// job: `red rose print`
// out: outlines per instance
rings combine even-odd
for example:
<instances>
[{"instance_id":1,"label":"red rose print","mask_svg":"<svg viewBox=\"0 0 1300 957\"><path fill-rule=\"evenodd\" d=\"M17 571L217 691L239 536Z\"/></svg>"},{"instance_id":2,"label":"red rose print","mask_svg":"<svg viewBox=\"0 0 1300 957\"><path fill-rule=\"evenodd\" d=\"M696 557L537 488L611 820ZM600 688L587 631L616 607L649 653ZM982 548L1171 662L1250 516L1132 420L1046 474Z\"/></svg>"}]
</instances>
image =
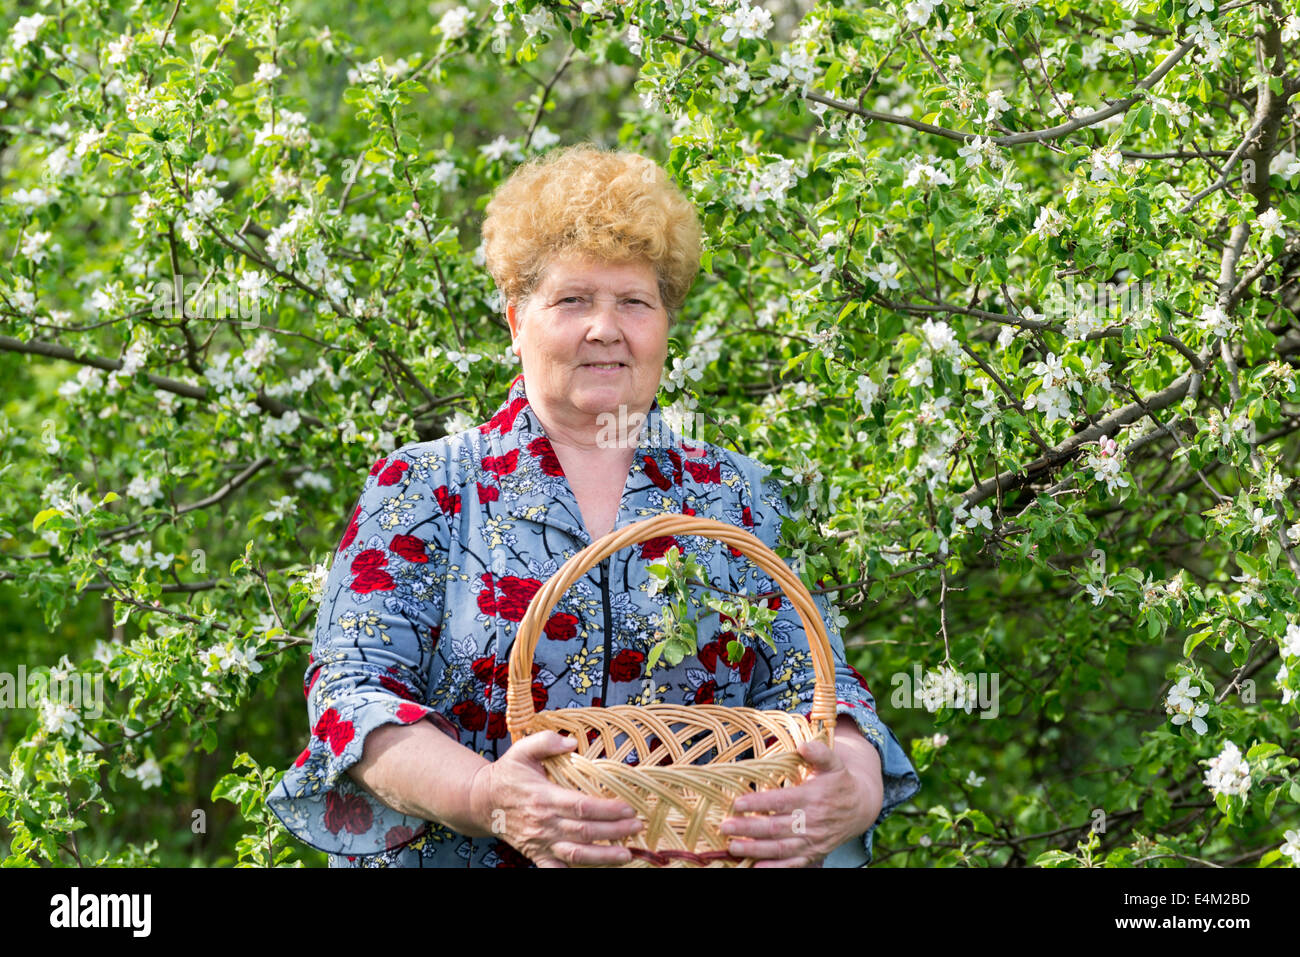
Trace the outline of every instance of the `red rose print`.
<instances>
[{"instance_id":1,"label":"red rose print","mask_svg":"<svg viewBox=\"0 0 1300 957\"><path fill-rule=\"evenodd\" d=\"M371 468L369 474L373 476L379 473L384 467L387 461L387 457L382 457L377 460Z\"/></svg>"},{"instance_id":2,"label":"red rose print","mask_svg":"<svg viewBox=\"0 0 1300 957\"><path fill-rule=\"evenodd\" d=\"M544 629L547 636L552 640L565 641L573 639L576 635L578 619L571 614L556 611L548 620Z\"/></svg>"},{"instance_id":3,"label":"red rose print","mask_svg":"<svg viewBox=\"0 0 1300 957\"><path fill-rule=\"evenodd\" d=\"M710 704L714 703L715 695L717 688L716 680L709 680L702 683L694 692L693 704Z\"/></svg>"},{"instance_id":4,"label":"red rose print","mask_svg":"<svg viewBox=\"0 0 1300 957\"><path fill-rule=\"evenodd\" d=\"M508 620L517 622L522 620L529 604L536 593L542 587L542 582L536 579L523 579L513 576L504 576L497 581L497 587L501 593L501 597L497 604L497 613Z\"/></svg>"},{"instance_id":5,"label":"red rose print","mask_svg":"<svg viewBox=\"0 0 1300 957\"><path fill-rule=\"evenodd\" d=\"M415 837L415 832L409 827L402 825L396 825L389 829L385 836L385 845L387 849L392 849L410 842Z\"/></svg>"},{"instance_id":6,"label":"red rose print","mask_svg":"<svg viewBox=\"0 0 1300 957\"><path fill-rule=\"evenodd\" d=\"M509 733L506 724L504 712L492 712L488 716L486 735L487 740L495 740L504 737Z\"/></svg>"},{"instance_id":7,"label":"red rose print","mask_svg":"<svg viewBox=\"0 0 1300 957\"><path fill-rule=\"evenodd\" d=\"M487 717L485 709L475 701L465 700L452 707L452 713L466 730L476 732L484 728Z\"/></svg>"},{"instance_id":8,"label":"red rose print","mask_svg":"<svg viewBox=\"0 0 1300 957\"><path fill-rule=\"evenodd\" d=\"M773 595L768 601L768 607L773 610L781 608L782 600L781 595Z\"/></svg>"},{"instance_id":9,"label":"red rose print","mask_svg":"<svg viewBox=\"0 0 1300 957\"><path fill-rule=\"evenodd\" d=\"M490 684L493 682L495 669L495 656L489 655L474 660L471 665L472 672L479 681L484 684Z\"/></svg>"},{"instance_id":10,"label":"red rose print","mask_svg":"<svg viewBox=\"0 0 1300 957\"><path fill-rule=\"evenodd\" d=\"M715 462L711 466L704 462L689 461L684 463L685 468L697 482L708 484L716 484L721 482L720 471L720 463Z\"/></svg>"},{"instance_id":11,"label":"red rose print","mask_svg":"<svg viewBox=\"0 0 1300 957\"><path fill-rule=\"evenodd\" d=\"M514 472L517 467L518 449L513 449L504 455L499 457L485 456L482 461L483 469L493 473L500 477Z\"/></svg>"},{"instance_id":12,"label":"red rose print","mask_svg":"<svg viewBox=\"0 0 1300 957\"><path fill-rule=\"evenodd\" d=\"M438 502L440 510L445 514L449 516L461 512L461 496L457 493L451 493L447 486L441 486L433 491Z\"/></svg>"},{"instance_id":13,"label":"red rose print","mask_svg":"<svg viewBox=\"0 0 1300 957\"><path fill-rule=\"evenodd\" d=\"M389 675L381 675L379 680L382 686L400 697L412 701L417 701L417 696L412 689L402 682Z\"/></svg>"},{"instance_id":14,"label":"red rose print","mask_svg":"<svg viewBox=\"0 0 1300 957\"><path fill-rule=\"evenodd\" d=\"M641 543L640 548L640 558L648 560L659 559L675 546L681 548L675 537L671 536L660 536Z\"/></svg>"},{"instance_id":15,"label":"red rose print","mask_svg":"<svg viewBox=\"0 0 1300 957\"><path fill-rule=\"evenodd\" d=\"M361 510L361 505L358 503L351 518L339 545L337 551L341 552L351 545L358 533L359 525L359 517Z\"/></svg>"},{"instance_id":16,"label":"red rose print","mask_svg":"<svg viewBox=\"0 0 1300 957\"><path fill-rule=\"evenodd\" d=\"M531 688L534 710L539 712L545 709L548 699L548 691L545 685L539 682L533 682Z\"/></svg>"},{"instance_id":17,"label":"red rose print","mask_svg":"<svg viewBox=\"0 0 1300 957\"><path fill-rule=\"evenodd\" d=\"M409 468L409 463L399 460L388 465L380 474L377 480L377 484L383 486L391 486L399 483L403 480L405 471Z\"/></svg>"},{"instance_id":18,"label":"red rose print","mask_svg":"<svg viewBox=\"0 0 1300 957\"><path fill-rule=\"evenodd\" d=\"M532 866L532 861L512 846L498 839L493 845L493 849L498 859L497 868L526 868Z\"/></svg>"},{"instance_id":19,"label":"red rose print","mask_svg":"<svg viewBox=\"0 0 1300 957\"><path fill-rule=\"evenodd\" d=\"M303 766L309 758L310 752L310 747L303 750L294 762L294 767L299 768Z\"/></svg>"},{"instance_id":20,"label":"red rose print","mask_svg":"<svg viewBox=\"0 0 1300 957\"><path fill-rule=\"evenodd\" d=\"M395 588L395 583L391 576L384 569L387 563L387 558L383 552L377 549L368 549L361 552L352 562L351 570L355 577L350 587L354 592L363 593L391 590Z\"/></svg>"},{"instance_id":21,"label":"red rose print","mask_svg":"<svg viewBox=\"0 0 1300 957\"><path fill-rule=\"evenodd\" d=\"M750 681L756 658L756 654L753 648L746 648L743 653L741 659L738 664L732 665L728 662L730 667L739 669L741 680L746 683Z\"/></svg>"},{"instance_id":22,"label":"red rose print","mask_svg":"<svg viewBox=\"0 0 1300 957\"><path fill-rule=\"evenodd\" d=\"M349 742L355 737L354 723L350 721L341 721L336 708L331 708L322 714L313 730L313 734L322 740L327 740L335 756L341 755Z\"/></svg>"},{"instance_id":23,"label":"red rose print","mask_svg":"<svg viewBox=\"0 0 1300 957\"><path fill-rule=\"evenodd\" d=\"M625 649L618 652L610 663L609 675L612 680L618 682L625 682L636 681L642 677L642 665L646 656L641 652L629 649Z\"/></svg>"},{"instance_id":24,"label":"red rose print","mask_svg":"<svg viewBox=\"0 0 1300 957\"><path fill-rule=\"evenodd\" d=\"M509 682L509 659L497 662L494 656L486 656L475 660L471 667L476 677L484 684L493 684L503 689L507 687ZM533 663L531 673L531 678L536 678L542 668L539 664Z\"/></svg>"},{"instance_id":25,"label":"red rose print","mask_svg":"<svg viewBox=\"0 0 1300 957\"><path fill-rule=\"evenodd\" d=\"M319 669L316 669L312 674L308 682L304 687L304 691L305 697L309 697L311 689L319 678L321 673Z\"/></svg>"},{"instance_id":26,"label":"red rose print","mask_svg":"<svg viewBox=\"0 0 1300 957\"><path fill-rule=\"evenodd\" d=\"M481 483L477 483L478 495L480 502L490 502L499 500L500 492L496 487L490 486L486 486Z\"/></svg>"},{"instance_id":27,"label":"red rose print","mask_svg":"<svg viewBox=\"0 0 1300 957\"><path fill-rule=\"evenodd\" d=\"M396 716L401 723L406 724L411 724L422 719L426 714L425 708L417 704L409 703L404 703L397 708Z\"/></svg>"},{"instance_id":28,"label":"red rose print","mask_svg":"<svg viewBox=\"0 0 1300 957\"><path fill-rule=\"evenodd\" d=\"M428 559L425 541L414 535L408 534L402 534L394 537L390 544L390 550L410 562L426 563Z\"/></svg>"},{"instance_id":29,"label":"red rose print","mask_svg":"<svg viewBox=\"0 0 1300 957\"><path fill-rule=\"evenodd\" d=\"M697 514L696 510L688 506L683 506L682 510L682 514L689 515L693 516Z\"/></svg>"},{"instance_id":30,"label":"red rose print","mask_svg":"<svg viewBox=\"0 0 1300 957\"><path fill-rule=\"evenodd\" d=\"M335 790L330 790L325 794L326 808L324 819L326 828L335 835L342 829L354 834L362 834L369 830L373 822L373 812L365 798L359 795L343 796Z\"/></svg>"},{"instance_id":31,"label":"red rose print","mask_svg":"<svg viewBox=\"0 0 1300 957\"><path fill-rule=\"evenodd\" d=\"M673 466L674 472L673 482L677 485L682 485L682 474L683 462L681 457L676 450L669 448L665 450Z\"/></svg>"},{"instance_id":32,"label":"red rose print","mask_svg":"<svg viewBox=\"0 0 1300 957\"><path fill-rule=\"evenodd\" d=\"M492 572L485 572L479 577L484 587L478 594L477 603L481 612L487 615L494 615L496 611L496 603L495 590Z\"/></svg>"},{"instance_id":33,"label":"red rose print","mask_svg":"<svg viewBox=\"0 0 1300 957\"><path fill-rule=\"evenodd\" d=\"M665 491L669 489L672 483L663 475L653 457L647 455L643 457L643 469L645 473L656 486Z\"/></svg>"},{"instance_id":34,"label":"red rose print","mask_svg":"<svg viewBox=\"0 0 1300 957\"><path fill-rule=\"evenodd\" d=\"M540 467L544 474L557 477L565 474L548 438L543 436L532 441L528 446L528 450L533 457L538 458Z\"/></svg>"},{"instance_id":35,"label":"red rose print","mask_svg":"<svg viewBox=\"0 0 1300 957\"><path fill-rule=\"evenodd\" d=\"M751 510L749 506L744 506L742 510L742 520L745 525L752 528L754 524Z\"/></svg>"},{"instance_id":36,"label":"red rose print","mask_svg":"<svg viewBox=\"0 0 1300 957\"><path fill-rule=\"evenodd\" d=\"M501 435L505 435L511 429L518 414L528 403L527 398L521 396L513 399L507 407L494 414L488 422L478 427L482 435L486 435L494 429L498 430Z\"/></svg>"},{"instance_id":37,"label":"red rose print","mask_svg":"<svg viewBox=\"0 0 1300 957\"><path fill-rule=\"evenodd\" d=\"M721 649L719 640L716 640L700 647L697 652L697 658L709 673L715 671Z\"/></svg>"}]
</instances>

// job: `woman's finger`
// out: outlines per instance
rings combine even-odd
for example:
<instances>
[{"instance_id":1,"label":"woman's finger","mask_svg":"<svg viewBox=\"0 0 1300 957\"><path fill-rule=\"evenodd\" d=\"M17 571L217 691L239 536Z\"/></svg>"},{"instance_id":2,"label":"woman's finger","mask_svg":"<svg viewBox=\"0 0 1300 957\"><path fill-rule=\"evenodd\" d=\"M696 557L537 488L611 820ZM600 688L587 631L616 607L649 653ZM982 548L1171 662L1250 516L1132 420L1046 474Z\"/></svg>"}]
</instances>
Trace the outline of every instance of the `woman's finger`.
<instances>
[{"instance_id":1,"label":"woman's finger","mask_svg":"<svg viewBox=\"0 0 1300 957\"><path fill-rule=\"evenodd\" d=\"M567 866L580 865L622 864L631 861L632 855L628 849L620 845L600 845L578 844L565 841L560 841L551 846L550 853Z\"/></svg>"},{"instance_id":2,"label":"woman's finger","mask_svg":"<svg viewBox=\"0 0 1300 957\"><path fill-rule=\"evenodd\" d=\"M755 863L754 868L804 868L821 866L820 861L803 856L786 859L761 860Z\"/></svg>"},{"instance_id":3,"label":"woman's finger","mask_svg":"<svg viewBox=\"0 0 1300 957\"><path fill-rule=\"evenodd\" d=\"M755 838L779 838L797 834L796 825L797 818L792 814L787 815L761 815L725 818L720 825L720 833L733 836Z\"/></svg>"},{"instance_id":4,"label":"woman's finger","mask_svg":"<svg viewBox=\"0 0 1300 957\"><path fill-rule=\"evenodd\" d=\"M809 843L801 837L774 840L732 840L729 845L729 850L734 856L751 858L780 860L808 855Z\"/></svg>"},{"instance_id":5,"label":"woman's finger","mask_svg":"<svg viewBox=\"0 0 1300 957\"><path fill-rule=\"evenodd\" d=\"M791 813L798 808L809 806L820 787L810 781L802 784L742 795L733 801L732 814L737 815L745 813Z\"/></svg>"},{"instance_id":6,"label":"woman's finger","mask_svg":"<svg viewBox=\"0 0 1300 957\"><path fill-rule=\"evenodd\" d=\"M590 844L601 840L620 841L638 833L644 828L640 818L633 817L616 821L600 821L565 819L561 823L565 838L576 844Z\"/></svg>"},{"instance_id":7,"label":"woman's finger","mask_svg":"<svg viewBox=\"0 0 1300 957\"><path fill-rule=\"evenodd\" d=\"M547 798L559 814L565 817L576 819L611 821L634 817L636 812L628 803L618 799L606 799L598 798L556 785L550 785Z\"/></svg>"}]
</instances>

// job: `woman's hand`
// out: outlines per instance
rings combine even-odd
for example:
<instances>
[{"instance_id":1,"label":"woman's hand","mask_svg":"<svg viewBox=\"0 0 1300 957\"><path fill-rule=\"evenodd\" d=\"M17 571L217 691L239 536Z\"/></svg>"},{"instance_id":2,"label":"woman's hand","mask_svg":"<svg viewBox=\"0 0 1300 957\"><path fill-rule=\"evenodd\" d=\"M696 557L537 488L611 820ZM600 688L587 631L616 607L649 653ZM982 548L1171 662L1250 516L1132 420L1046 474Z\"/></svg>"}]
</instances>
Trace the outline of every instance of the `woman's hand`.
<instances>
[{"instance_id":1,"label":"woman's hand","mask_svg":"<svg viewBox=\"0 0 1300 957\"><path fill-rule=\"evenodd\" d=\"M540 867L562 867L575 864L620 864L631 860L630 850L618 845L598 845L593 842L603 840L617 841L637 833L643 826L632 807L620 800L591 797L553 783L546 776L541 759L573 751L577 741L550 730L529 735L511 746L501 757L478 770L471 785L476 818L489 830L534 861Z\"/></svg>"},{"instance_id":2,"label":"woman's hand","mask_svg":"<svg viewBox=\"0 0 1300 957\"><path fill-rule=\"evenodd\" d=\"M878 817L883 794L878 753L853 725L849 733L843 717L838 724L834 750L818 740L805 742L797 750L812 765L809 777L799 785L740 796L733 804L734 815L723 820L720 831L744 839L732 841L729 849L733 855L758 859L757 867L817 867L832 850L849 839L866 831Z\"/></svg>"}]
</instances>

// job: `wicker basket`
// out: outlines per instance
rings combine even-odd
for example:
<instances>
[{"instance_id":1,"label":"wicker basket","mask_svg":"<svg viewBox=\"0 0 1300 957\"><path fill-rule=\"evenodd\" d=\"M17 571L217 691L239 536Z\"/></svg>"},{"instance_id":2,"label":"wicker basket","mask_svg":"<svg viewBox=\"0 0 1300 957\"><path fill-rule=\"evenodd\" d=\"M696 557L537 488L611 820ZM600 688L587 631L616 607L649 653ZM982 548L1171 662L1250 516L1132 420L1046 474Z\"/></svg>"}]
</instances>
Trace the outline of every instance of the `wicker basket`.
<instances>
[{"instance_id":1,"label":"wicker basket","mask_svg":"<svg viewBox=\"0 0 1300 957\"><path fill-rule=\"evenodd\" d=\"M520 624L509 660L507 725L513 741L542 730L572 734L579 745L574 752L548 758L543 761L550 780L597 797L622 799L634 808L644 824L642 831L622 841L634 855L626 867L675 866L752 866L754 859L733 857L727 849L732 838L717 831L736 798L745 793L797 784L805 778L808 766L795 749L804 741L819 739L832 746L836 716L833 657L824 624L809 592L782 559L751 533L717 520L667 513L614 530L570 558L534 596ZM780 711L716 705L670 705L590 707L535 711L531 690L533 655L546 621L563 594L594 565L624 547L667 535L696 535L718 540L742 552L776 581L797 610L808 638L817 684L809 718ZM638 764L624 761L635 748Z\"/></svg>"}]
</instances>

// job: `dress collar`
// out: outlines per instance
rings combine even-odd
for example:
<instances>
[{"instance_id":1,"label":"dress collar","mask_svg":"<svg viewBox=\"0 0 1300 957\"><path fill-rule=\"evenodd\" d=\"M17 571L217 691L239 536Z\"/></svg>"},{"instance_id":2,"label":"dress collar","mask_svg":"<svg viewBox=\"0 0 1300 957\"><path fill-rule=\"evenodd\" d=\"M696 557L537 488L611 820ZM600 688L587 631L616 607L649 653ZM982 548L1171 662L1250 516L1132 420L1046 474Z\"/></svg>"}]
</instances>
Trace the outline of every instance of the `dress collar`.
<instances>
[{"instance_id":1,"label":"dress collar","mask_svg":"<svg viewBox=\"0 0 1300 957\"><path fill-rule=\"evenodd\" d=\"M512 380L508 396L489 420L478 427L485 442L479 500L497 503L489 508L497 512L503 503L510 517L563 529L587 545L592 541L585 527L576 498L542 426L527 398L523 373ZM682 449L690 456L692 449L665 421L656 396L642 426L635 455L624 484L624 489L614 527L620 528L653 514L682 511Z\"/></svg>"}]
</instances>

